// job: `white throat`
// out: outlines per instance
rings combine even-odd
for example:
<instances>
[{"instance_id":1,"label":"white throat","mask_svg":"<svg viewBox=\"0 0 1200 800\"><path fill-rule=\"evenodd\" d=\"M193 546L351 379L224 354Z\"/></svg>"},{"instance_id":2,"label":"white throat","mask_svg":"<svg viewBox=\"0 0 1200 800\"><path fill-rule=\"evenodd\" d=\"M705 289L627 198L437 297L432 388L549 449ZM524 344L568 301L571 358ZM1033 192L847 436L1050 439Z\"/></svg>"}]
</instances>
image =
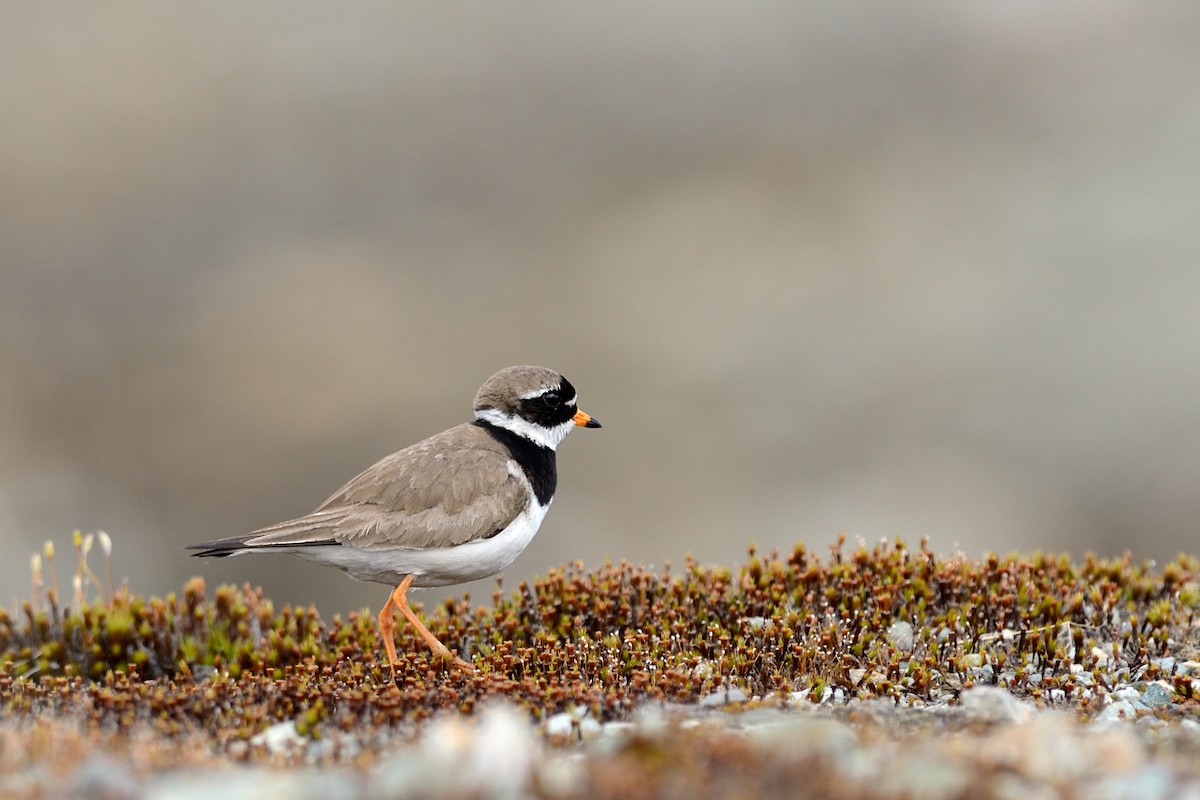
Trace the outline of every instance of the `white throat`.
<instances>
[{"instance_id":1,"label":"white throat","mask_svg":"<svg viewBox=\"0 0 1200 800\"><path fill-rule=\"evenodd\" d=\"M475 411L475 418L511 432L523 437L541 446L554 450L576 424L570 420L552 428L547 428L530 422L518 416L505 414L497 409L491 408Z\"/></svg>"}]
</instances>

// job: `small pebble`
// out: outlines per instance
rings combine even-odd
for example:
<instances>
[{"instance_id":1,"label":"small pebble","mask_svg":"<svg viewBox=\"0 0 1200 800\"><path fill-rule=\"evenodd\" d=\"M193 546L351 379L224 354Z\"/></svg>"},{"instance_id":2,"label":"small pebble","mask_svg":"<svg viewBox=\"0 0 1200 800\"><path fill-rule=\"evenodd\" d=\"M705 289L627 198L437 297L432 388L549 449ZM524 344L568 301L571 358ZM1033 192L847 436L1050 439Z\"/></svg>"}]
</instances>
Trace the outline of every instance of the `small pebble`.
<instances>
[{"instance_id":1,"label":"small pebble","mask_svg":"<svg viewBox=\"0 0 1200 800\"><path fill-rule=\"evenodd\" d=\"M1133 704L1141 704L1141 694L1135 687L1125 686L1114 691L1113 696L1116 700L1123 701Z\"/></svg>"},{"instance_id":2,"label":"small pebble","mask_svg":"<svg viewBox=\"0 0 1200 800\"><path fill-rule=\"evenodd\" d=\"M961 706L970 717L981 721L1021 723L1030 720L1035 710L1032 704L1021 701L1004 689L992 686L976 686L963 691L960 697Z\"/></svg>"},{"instance_id":3,"label":"small pebble","mask_svg":"<svg viewBox=\"0 0 1200 800\"><path fill-rule=\"evenodd\" d=\"M1174 700L1174 692L1172 688L1161 682L1155 682L1147 685L1141 696L1141 700L1148 708L1160 708L1171 705Z\"/></svg>"},{"instance_id":4,"label":"small pebble","mask_svg":"<svg viewBox=\"0 0 1200 800\"><path fill-rule=\"evenodd\" d=\"M708 694L699 701L699 706L703 708L708 708L719 707L731 703L739 703L744 702L748 699L746 693L735 687L731 687Z\"/></svg>"},{"instance_id":5,"label":"small pebble","mask_svg":"<svg viewBox=\"0 0 1200 800\"><path fill-rule=\"evenodd\" d=\"M994 684L996 681L996 676L993 668L990 664L977 668L972 668L967 671L974 682L985 684Z\"/></svg>"},{"instance_id":6,"label":"small pebble","mask_svg":"<svg viewBox=\"0 0 1200 800\"><path fill-rule=\"evenodd\" d=\"M896 621L889 628L886 635L889 642L899 650L906 652L911 652L913 648L915 640L915 636L913 627L908 621Z\"/></svg>"},{"instance_id":7,"label":"small pebble","mask_svg":"<svg viewBox=\"0 0 1200 800\"><path fill-rule=\"evenodd\" d=\"M1116 721L1134 720L1137 717L1135 707L1130 701L1124 700L1117 700L1104 709L1096 718L1098 722L1110 723Z\"/></svg>"},{"instance_id":8,"label":"small pebble","mask_svg":"<svg viewBox=\"0 0 1200 800\"><path fill-rule=\"evenodd\" d=\"M543 727L547 736L554 737L568 737L572 734L574 722L570 714L566 712L561 712L550 717L545 721Z\"/></svg>"},{"instance_id":9,"label":"small pebble","mask_svg":"<svg viewBox=\"0 0 1200 800\"><path fill-rule=\"evenodd\" d=\"M267 728L249 739L250 745L265 746L268 751L273 754L283 753L296 746L302 745L306 740L298 732L294 720L286 720Z\"/></svg>"}]
</instances>

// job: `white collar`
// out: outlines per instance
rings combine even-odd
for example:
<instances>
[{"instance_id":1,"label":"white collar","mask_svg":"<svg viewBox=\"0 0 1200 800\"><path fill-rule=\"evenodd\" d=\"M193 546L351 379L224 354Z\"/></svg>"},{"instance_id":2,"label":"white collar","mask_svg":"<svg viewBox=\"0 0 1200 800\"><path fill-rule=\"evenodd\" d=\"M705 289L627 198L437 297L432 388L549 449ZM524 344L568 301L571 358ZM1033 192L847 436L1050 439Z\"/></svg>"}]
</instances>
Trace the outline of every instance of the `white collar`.
<instances>
[{"instance_id":1,"label":"white collar","mask_svg":"<svg viewBox=\"0 0 1200 800\"><path fill-rule=\"evenodd\" d=\"M554 450L576 424L572 419L550 429L528 421L518 416L505 414L494 407L475 411L475 418L518 435L540 446Z\"/></svg>"}]
</instances>

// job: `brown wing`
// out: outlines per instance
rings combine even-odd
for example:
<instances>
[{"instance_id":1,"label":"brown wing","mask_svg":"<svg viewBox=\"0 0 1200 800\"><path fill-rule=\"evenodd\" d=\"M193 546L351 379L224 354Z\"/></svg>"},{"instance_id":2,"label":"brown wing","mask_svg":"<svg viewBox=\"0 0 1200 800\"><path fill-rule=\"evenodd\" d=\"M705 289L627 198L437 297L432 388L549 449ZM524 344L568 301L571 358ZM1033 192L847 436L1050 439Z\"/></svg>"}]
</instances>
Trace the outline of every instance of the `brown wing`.
<instances>
[{"instance_id":1,"label":"brown wing","mask_svg":"<svg viewBox=\"0 0 1200 800\"><path fill-rule=\"evenodd\" d=\"M529 492L523 480L509 473L510 453L481 429L470 424L458 426L383 459L350 481L309 515L260 529L241 539L240 547L278 547L335 542L367 549L446 547L493 535L511 523L529 505Z\"/></svg>"}]
</instances>

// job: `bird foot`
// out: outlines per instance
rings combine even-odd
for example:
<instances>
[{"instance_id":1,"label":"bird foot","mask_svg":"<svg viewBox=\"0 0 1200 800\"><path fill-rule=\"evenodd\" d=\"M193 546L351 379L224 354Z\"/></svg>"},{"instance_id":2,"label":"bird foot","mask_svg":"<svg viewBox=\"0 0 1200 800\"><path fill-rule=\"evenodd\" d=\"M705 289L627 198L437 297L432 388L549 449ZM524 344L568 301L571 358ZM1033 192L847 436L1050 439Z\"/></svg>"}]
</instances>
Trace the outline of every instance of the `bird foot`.
<instances>
[{"instance_id":1,"label":"bird foot","mask_svg":"<svg viewBox=\"0 0 1200 800\"><path fill-rule=\"evenodd\" d=\"M474 667L470 662L466 661L448 649L434 652L434 656L438 658L443 665L452 660L457 668L464 672L473 673L476 671Z\"/></svg>"}]
</instances>

